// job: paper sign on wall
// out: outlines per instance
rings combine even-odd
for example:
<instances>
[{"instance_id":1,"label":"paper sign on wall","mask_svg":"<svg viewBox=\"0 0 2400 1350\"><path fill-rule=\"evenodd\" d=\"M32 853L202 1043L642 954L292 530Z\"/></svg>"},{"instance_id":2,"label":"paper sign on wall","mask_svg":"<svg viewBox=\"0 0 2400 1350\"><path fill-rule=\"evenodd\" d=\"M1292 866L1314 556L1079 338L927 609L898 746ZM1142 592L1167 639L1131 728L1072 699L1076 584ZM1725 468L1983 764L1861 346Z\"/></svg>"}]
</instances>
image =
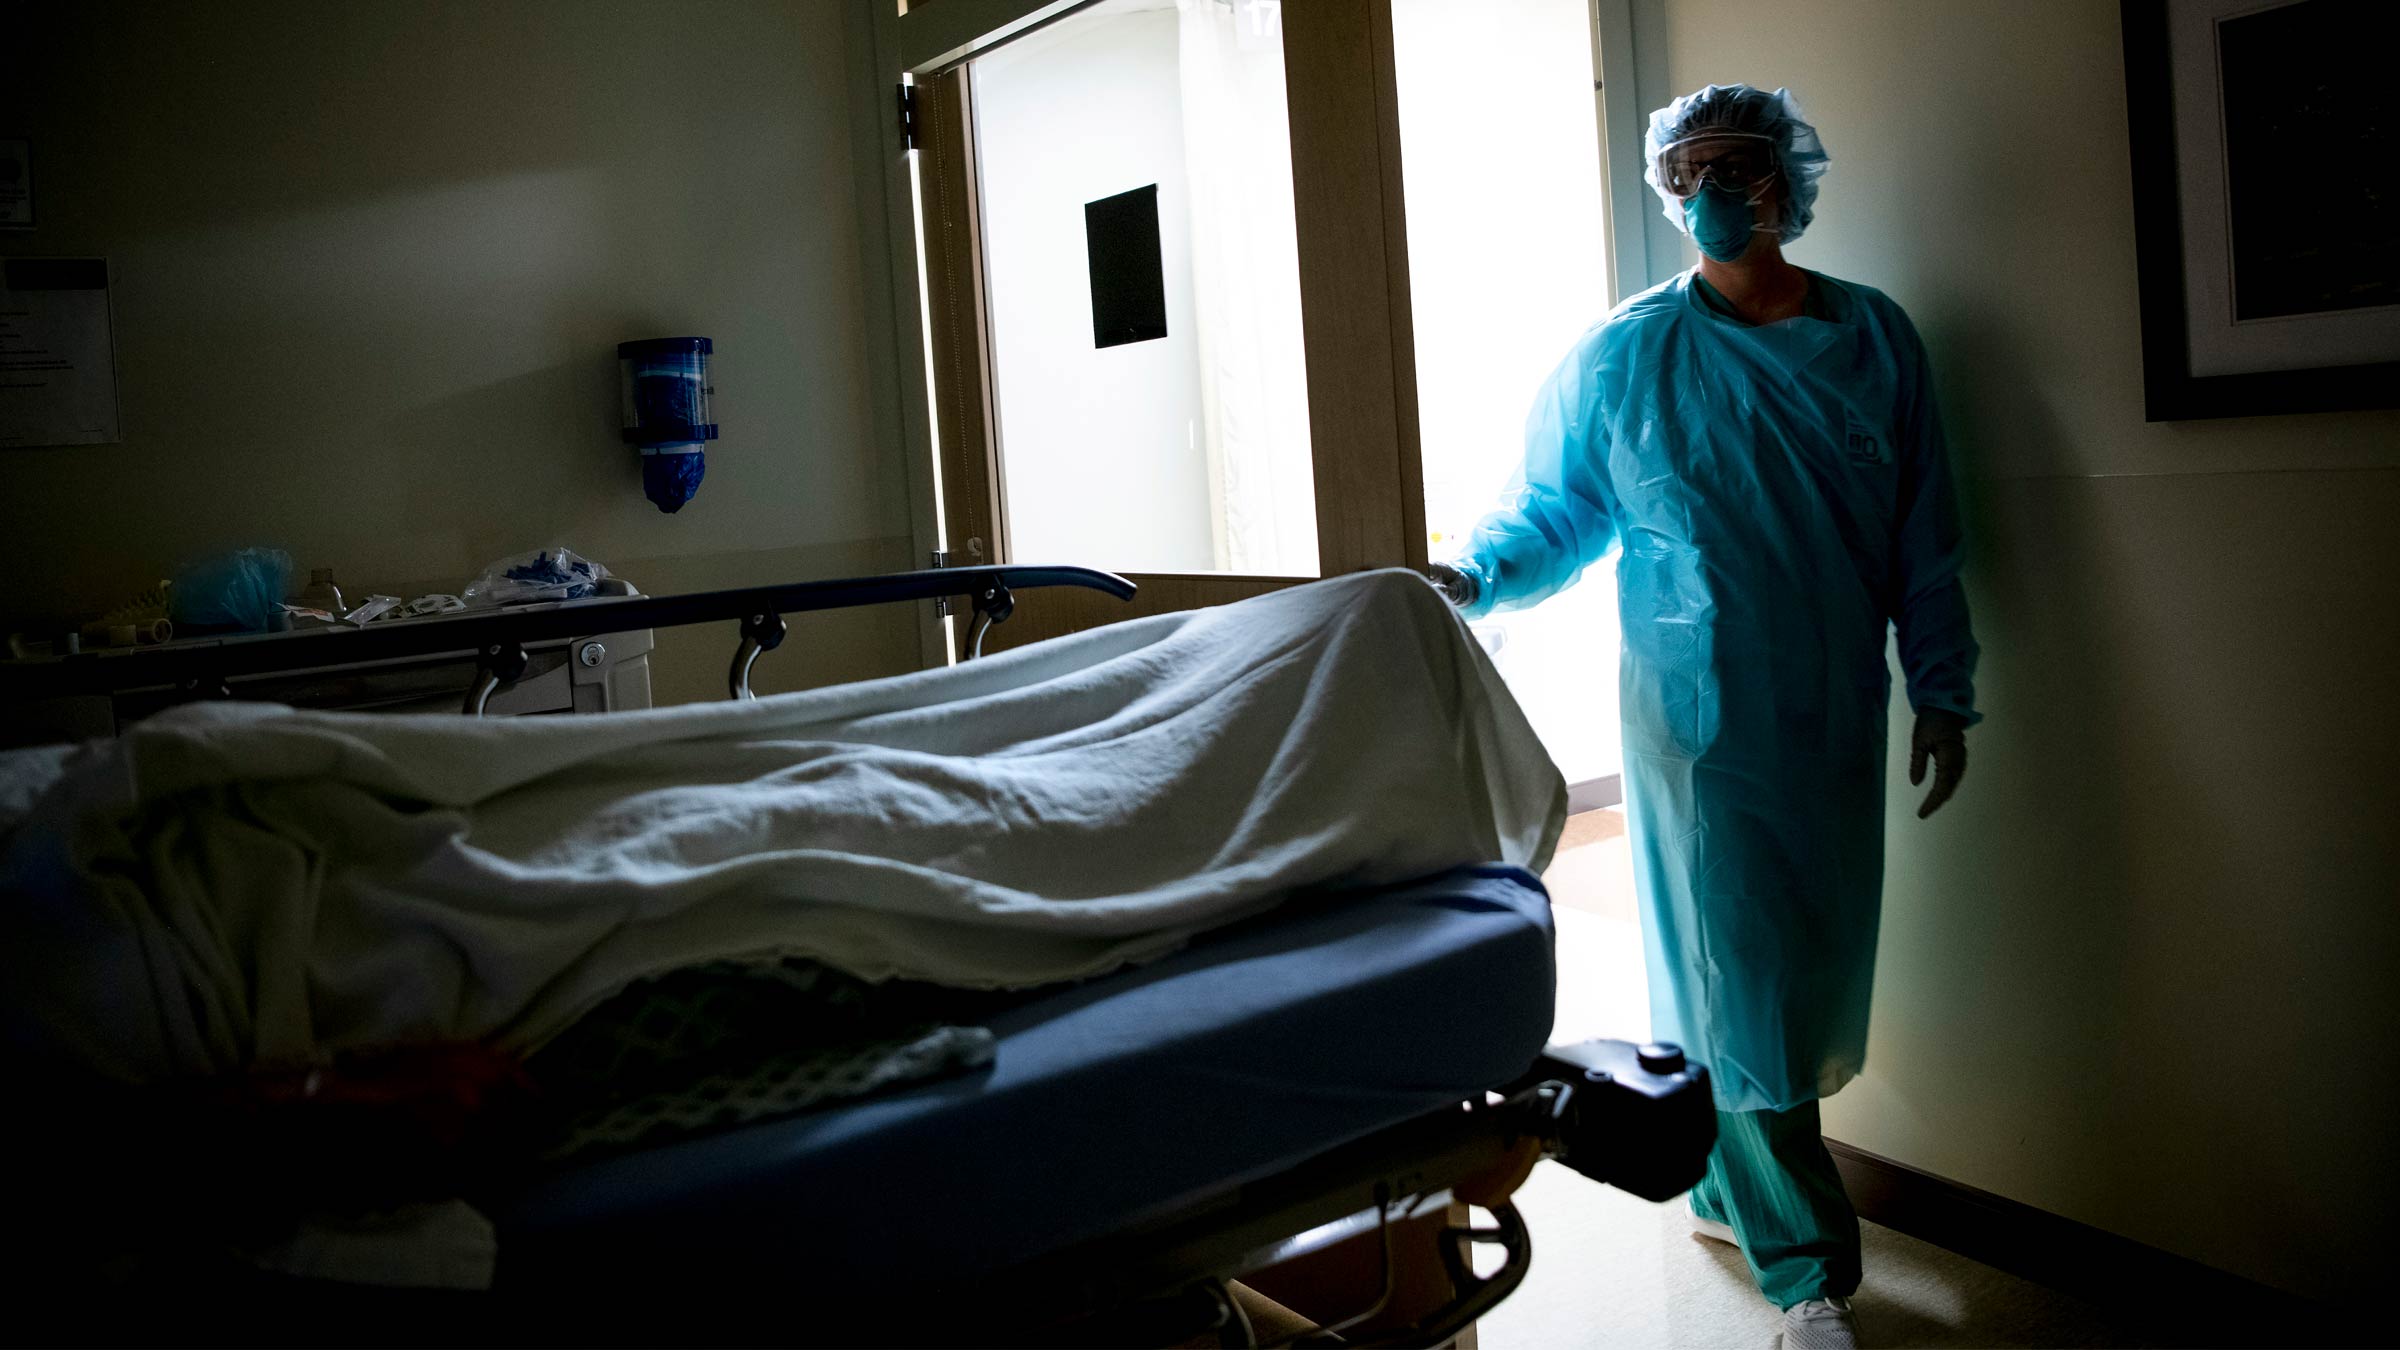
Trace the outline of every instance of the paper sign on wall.
<instances>
[{"instance_id":1,"label":"paper sign on wall","mask_svg":"<svg viewBox=\"0 0 2400 1350\"><path fill-rule=\"evenodd\" d=\"M119 442L118 407L105 259L0 259L0 447L106 444Z\"/></svg>"}]
</instances>

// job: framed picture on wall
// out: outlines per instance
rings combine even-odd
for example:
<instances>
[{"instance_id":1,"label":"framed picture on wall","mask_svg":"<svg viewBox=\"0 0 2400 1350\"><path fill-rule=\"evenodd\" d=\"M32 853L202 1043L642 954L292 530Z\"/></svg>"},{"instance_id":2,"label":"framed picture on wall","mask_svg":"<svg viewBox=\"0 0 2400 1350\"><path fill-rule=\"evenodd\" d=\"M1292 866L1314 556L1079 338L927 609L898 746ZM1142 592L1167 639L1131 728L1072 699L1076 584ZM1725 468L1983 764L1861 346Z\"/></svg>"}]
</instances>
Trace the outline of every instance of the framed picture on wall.
<instances>
[{"instance_id":1,"label":"framed picture on wall","mask_svg":"<svg viewBox=\"0 0 2400 1350\"><path fill-rule=\"evenodd\" d=\"M2400 31L2400 4L2390 0L2121 0L2148 421L2400 406L2400 170L2390 168L2400 131L2391 114L2389 66Z\"/></svg>"}]
</instances>

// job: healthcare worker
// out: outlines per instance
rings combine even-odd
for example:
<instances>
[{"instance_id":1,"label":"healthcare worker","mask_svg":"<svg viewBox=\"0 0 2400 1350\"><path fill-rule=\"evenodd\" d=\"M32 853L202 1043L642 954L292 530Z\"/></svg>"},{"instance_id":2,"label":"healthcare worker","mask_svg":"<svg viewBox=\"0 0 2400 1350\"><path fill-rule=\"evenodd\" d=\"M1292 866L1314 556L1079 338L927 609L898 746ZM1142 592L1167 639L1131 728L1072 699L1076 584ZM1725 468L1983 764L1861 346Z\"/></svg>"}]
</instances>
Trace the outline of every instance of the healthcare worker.
<instances>
[{"instance_id":1,"label":"healthcare worker","mask_svg":"<svg viewBox=\"0 0 2400 1350\"><path fill-rule=\"evenodd\" d=\"M1520 473L1458 557L1429 571L1467 617L1533 605L1571 585L1587 566L1619 547L1625 783L1657 1039L1681 1043L1715 1078L1720 1139L1691 1202L1697 1229L1739 1244L1762 1292L1785 1312L1783 1343L1794 1348L1857 1344L1848 1298L1860 1283L1859 1226L1820 1134L1819 1104L1863 1067L1882 874L1888 703L1887 624L1894 625L1915 720L1910 779L1936 774L1919 817L1939 809L1964 776L1976 649L1960 582L1961 534L1925 350L1905 313L1881 292L1794 267L1781 252L1808 227L1827 154L1786 90L1704 87L1651 117L1646 178L1702 255L1697 268L1628 300L1577 342L1534 401Z\"/></svg>"}]
</instances>

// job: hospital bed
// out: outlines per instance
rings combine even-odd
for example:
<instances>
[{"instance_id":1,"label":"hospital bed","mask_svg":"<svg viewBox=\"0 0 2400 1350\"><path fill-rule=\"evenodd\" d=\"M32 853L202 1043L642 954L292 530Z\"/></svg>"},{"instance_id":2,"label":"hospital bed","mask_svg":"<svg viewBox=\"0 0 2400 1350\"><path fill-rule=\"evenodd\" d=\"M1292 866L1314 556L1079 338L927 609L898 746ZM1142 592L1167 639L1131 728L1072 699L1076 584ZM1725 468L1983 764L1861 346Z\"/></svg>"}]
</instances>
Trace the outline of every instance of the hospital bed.
<instances>
[{"instance_id":1,"label":"hospital bed","mask_svg":"<svg viewBox=\"0 0 2400 1350\"><path fill-rule=\"evenodd\" d=\"M1548 900L1535 876L1495 864L1378 888L1296 896L1270 914L1205 935L1163 961L1011 1002L988 1019L996 1050L987 1067L783 1118L485 1181L469 1199L497 1228L500 1258L488 1292L389 1291L259 1276L244 1284L304 1336L346 1324L403 1340L473 1334L601 1343L755 1339L806 1343L1251 1344L1244 1291L1332 1250L1364 1251L1372 1278L1337 1307L1287 1295L1305 1319L1329 1329L1301 1343L1442 1344L1515 1289L1531 1263L1531 1237L1508 1197L1542 1158L1656 1201L1696 1183L1715 1134L1707 1073L1671 1047L1602 1042L1549 1047L1555 972ZM1130 583L1084 569L993 566L687 596L599 599L531 611L446 618L356 634L383 644L372 656L468 653L478 672L461 705L474 712L513 676L524 644L579 632L645 629L732 618L742 625L728 692L746 698L753 665L786 636L785 614L860 604L963 598L981 630L1008 617L1018 591L1073 584L1130 596ZM224 696L239 678L276 668L271 638L176 672L187 691ZM110 667L99 659L0 687L0 699L109 686Z\"/></svg>"}]
</instances>

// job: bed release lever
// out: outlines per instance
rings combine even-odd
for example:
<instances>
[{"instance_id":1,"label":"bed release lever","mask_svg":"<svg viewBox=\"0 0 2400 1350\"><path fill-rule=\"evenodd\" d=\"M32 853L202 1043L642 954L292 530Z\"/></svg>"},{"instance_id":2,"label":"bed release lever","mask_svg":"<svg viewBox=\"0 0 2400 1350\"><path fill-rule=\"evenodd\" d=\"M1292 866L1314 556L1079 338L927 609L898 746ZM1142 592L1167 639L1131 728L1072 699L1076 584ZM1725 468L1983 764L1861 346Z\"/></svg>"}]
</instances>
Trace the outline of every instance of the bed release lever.
<instances>
[{"instance_id":1,"label":"bed release lever","mask_svg":"<svg viewBox=\"0 0 2400 1350\"><path fill-rule=\"evenodd\" d=\"M734 657L729 674L729 697L734 700L747 700L755 697L750 687L750 674L759 654L778 648L788 633L786 622L775 612L747 616L741 622L742 639Z\"/></svg>"},{"instance_id":2,"label":"bed release lever","mask_svg":"<svg viewBox=\"0 0 2400 1350\"><path fill-rule=\"evenodd\" d=\"M478 674L464 700L463 713L468 716L483 716L490 696L504 685L511 684L524 674L528 663L528 657L519 643L510 641L486 646L478 650L476 659Z\"/></svg>"},{"instance_id":3,"label":"bed release lever","mask_svg":"<svg viewBox=\"0 0 2400 1350\"><path fill-rule=\"evenodd\" d=\"M993 625L1006 620L1013 612L1013 595L1005 585L994 580L975 594L972 601L977 617L970 636L966 659L979 658L982 654L982 643L987 632Z\"/></svg>"},{"instance_id":4,"label":"bed release lever","mask_svg":"<svg viewBox=\"0 0 2400 1350\"><path fill-rule=\"evenodd\" d=\"M202 674L189 677L179 682L177 687L179 695L188 700L229 700L232 696L229 686L223 677L213 674Z\"/></svg>"}]
</instances>

